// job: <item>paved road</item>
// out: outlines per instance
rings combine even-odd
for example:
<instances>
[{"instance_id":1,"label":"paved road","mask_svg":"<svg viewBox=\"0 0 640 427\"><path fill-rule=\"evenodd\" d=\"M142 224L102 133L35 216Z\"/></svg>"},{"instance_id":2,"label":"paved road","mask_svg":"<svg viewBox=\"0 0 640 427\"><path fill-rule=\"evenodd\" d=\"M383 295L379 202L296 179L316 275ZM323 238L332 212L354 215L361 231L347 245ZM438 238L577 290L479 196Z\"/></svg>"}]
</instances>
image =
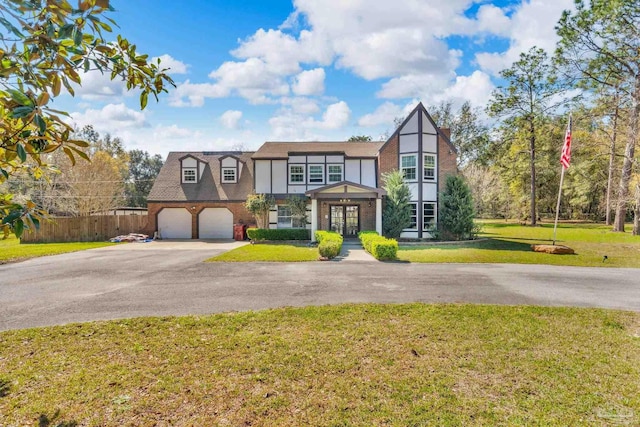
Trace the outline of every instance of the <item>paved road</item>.
<instances>
[{"instance_id":1,"label":"paved road","mask_svg":"<svg viewBox=\"0 0 640 427\"><path fill-rule=\"evenodd\" d=\"M287 306L297 306L355 302L459 302L617 308L640 311L640 270L496 264L422 264L363 262L266 263L203 263L202 260L235 246L235 243L182 242L155 242L146 244L130 244L35 259L15 264L0 265L0 330L137 316L197 314Z\"/></svg>"}]
</instances>

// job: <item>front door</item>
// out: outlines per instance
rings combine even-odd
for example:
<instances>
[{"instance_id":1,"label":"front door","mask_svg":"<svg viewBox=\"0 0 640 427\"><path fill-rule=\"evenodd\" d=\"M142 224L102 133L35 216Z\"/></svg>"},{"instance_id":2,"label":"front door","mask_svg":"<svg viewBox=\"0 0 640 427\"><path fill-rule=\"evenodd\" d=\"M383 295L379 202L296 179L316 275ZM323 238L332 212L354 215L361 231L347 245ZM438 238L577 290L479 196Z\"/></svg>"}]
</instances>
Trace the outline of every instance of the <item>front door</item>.
<instances>
[{"instance_id":1,"label":"front door","mask_svg":"<svg viewBox=\"0 0 640 427\"><path fill-rule=\"evenodd\" d=\"M340 234L345 237L357 237L359 230L359 206L355 205L348 206L342 205L332 205L330 208L330 229Z\"/></svg>"}]
</instances>

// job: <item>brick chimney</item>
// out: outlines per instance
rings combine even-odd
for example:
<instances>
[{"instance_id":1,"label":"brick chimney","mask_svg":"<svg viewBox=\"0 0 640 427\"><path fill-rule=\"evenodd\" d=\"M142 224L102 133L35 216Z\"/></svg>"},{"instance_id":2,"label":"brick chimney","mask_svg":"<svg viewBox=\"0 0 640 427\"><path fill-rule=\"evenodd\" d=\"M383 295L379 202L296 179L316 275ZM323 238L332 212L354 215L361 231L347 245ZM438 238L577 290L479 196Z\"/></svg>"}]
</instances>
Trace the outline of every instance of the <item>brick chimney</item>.
<instances>
[{"instance_id":1,"label":"brick chimney","mask_svg":"<svg viewBox=\"0 0 640 427\"><path fill-rule=\"evenodd\" d=\"M451 129L449 128L440 128L440 130L449 140L451 137Z\"/></svg>"}]
</instances>

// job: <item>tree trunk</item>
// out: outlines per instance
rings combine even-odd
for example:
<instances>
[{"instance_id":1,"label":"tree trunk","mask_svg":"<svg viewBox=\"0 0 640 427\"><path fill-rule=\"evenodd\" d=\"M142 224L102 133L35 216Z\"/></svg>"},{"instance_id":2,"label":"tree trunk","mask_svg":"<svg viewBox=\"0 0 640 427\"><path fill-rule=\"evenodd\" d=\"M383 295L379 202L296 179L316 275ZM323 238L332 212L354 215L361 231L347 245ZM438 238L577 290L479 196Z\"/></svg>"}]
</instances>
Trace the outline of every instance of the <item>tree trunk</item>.
<instances>
[{"instance_id":1,"label":"tree trunk","mask_svg":"<svg viewBox=\"0 0 640 427\"><path fill-rule=\"evenodd\" d=\"M531 219L531 225L534 226L537 224L536 206L536 181L535 158L535 129L533 119L530 122L530 152L531 186L531 207L530 211Z\"/></svg>"},{"instance_id":2,"label":"tree trunk","mask_svg":"<svg viewBox=\"0 0 640 427\"><path fill-rule=\"evenodd\" d=\"M612 225L611 212L611 196L613 184L613 178L615 162L615 151L617 136L617 125L619 110L619 100L618 93L616 90L616 95L614 99L615 105L615 109L613 119L613 129L612 138L610 146L610 151L606 198L606 225Z\"/></svg>"},{"instance_id":3,"label":"tree trunk","mask_svg":"<svg viewBox=\"0 0 640 427\"><path fill-rule=\"evenodd\" d=\"M632 235L640 235L640 183L637 183L635 191L635 204L634 215L633 230Z\"/></svg>"},{"instance_id":4,"label":"tree trunk","mask_svg":"<svg viewBox=\"0 0 640 427\"><path fill-rule=\"evenodd\" d=\"M625 228L624 224L629 193L629 183L631 178L635 147L638 135L638 131L640 111L640 74L636 74L635 79L634 91L632 98L632 107L630 116L629 135L625 149L625 153L618 191L618 198L615 218L613 226L613 231L620 232L624 232Z\"/></svg>"}]
</instances>

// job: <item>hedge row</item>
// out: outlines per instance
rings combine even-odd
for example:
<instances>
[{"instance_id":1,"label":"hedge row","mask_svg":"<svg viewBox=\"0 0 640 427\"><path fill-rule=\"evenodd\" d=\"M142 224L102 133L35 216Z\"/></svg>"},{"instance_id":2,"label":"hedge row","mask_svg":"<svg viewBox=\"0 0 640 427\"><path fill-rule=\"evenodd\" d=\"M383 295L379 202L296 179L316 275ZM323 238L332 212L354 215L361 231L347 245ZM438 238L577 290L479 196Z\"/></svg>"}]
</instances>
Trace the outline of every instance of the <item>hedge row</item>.
<instances>
[{"instance_id":1,"label":"hedge row","mask_svg":"<svg viewBox=\"0 0 640 427\"><path fill-rule=\"evenodd\" d=\"M358 234L358 236L365 250L379 260L391 260L396 259L398 248L398 242L394 239L389 239L379 235L376 231L363 231Z\"/></svg>"},{"instance_id":2,"label":"hedge row","mask_svg":"<svg viewBox=\"0 0 640 427\"><path fill-rule=\"evenodd\" d=\"M266 240L310 240L310 230L304 229L271 229L249 228L247 230L247 235L250 239L255 241Z\"/></svg>"},{"instance_id":3,"label":"hedge row","mask_svg":"<svg viewBox=\"0 0 640 427\"><path fill-rule=\"evenodd\" d=\"M343 241L343 237L339 234L335 232L331 231L324 231L320 230L315 232L315 236L316 240L319 244L318 248L320 256L323 257L330 258L328 259L334 258L340 253Z\"/></svg>"}]
</instances>

